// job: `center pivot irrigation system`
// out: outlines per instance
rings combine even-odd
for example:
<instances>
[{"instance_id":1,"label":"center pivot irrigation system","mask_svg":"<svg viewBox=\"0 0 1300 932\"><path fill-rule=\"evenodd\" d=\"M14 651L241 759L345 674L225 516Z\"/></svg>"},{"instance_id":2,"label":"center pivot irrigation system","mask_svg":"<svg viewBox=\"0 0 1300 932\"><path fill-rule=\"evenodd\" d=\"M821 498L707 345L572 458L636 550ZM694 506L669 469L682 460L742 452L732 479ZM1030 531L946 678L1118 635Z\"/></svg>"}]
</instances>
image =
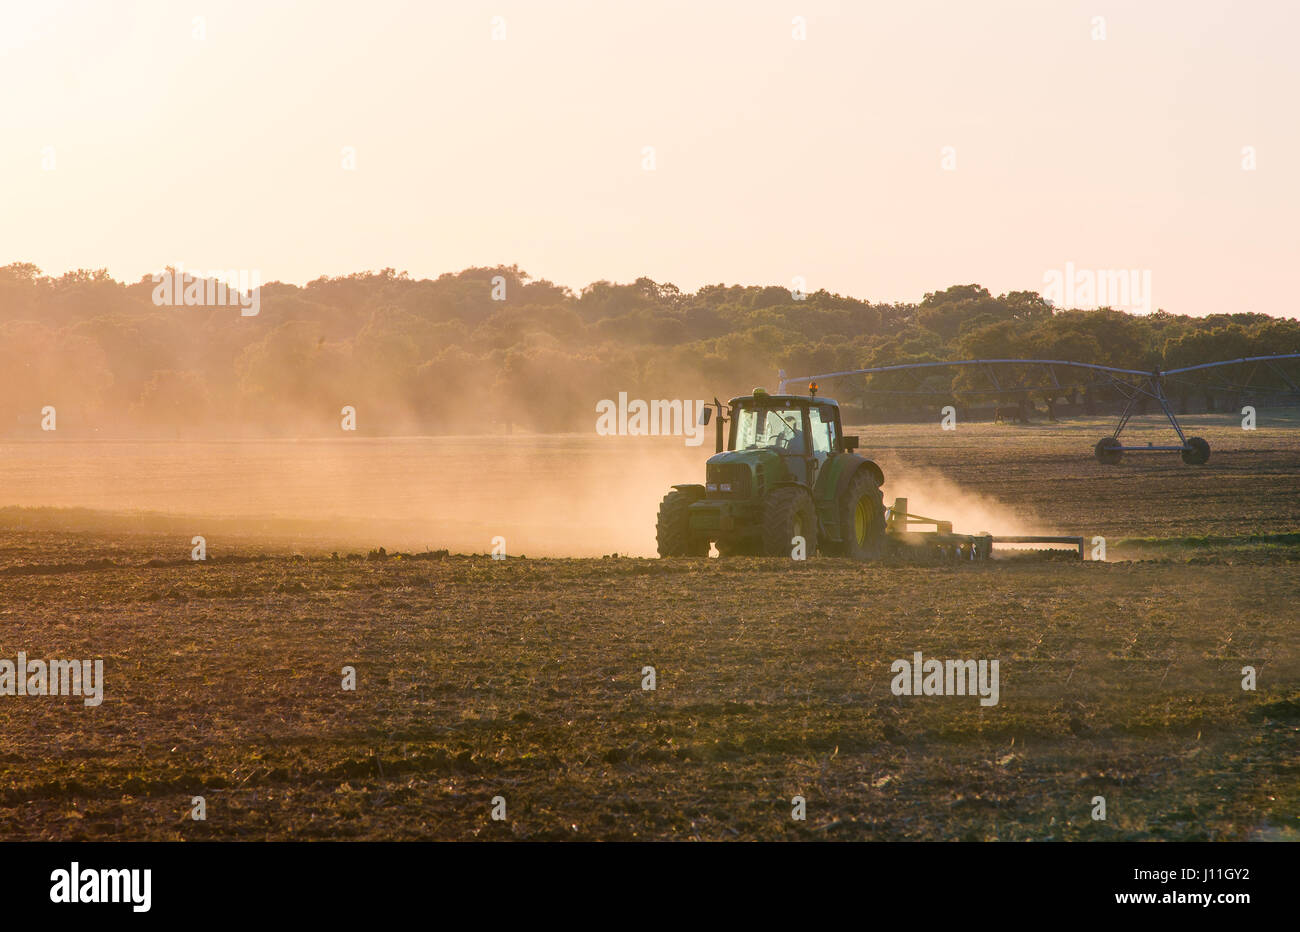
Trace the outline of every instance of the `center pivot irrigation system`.
<instances>
[{"instance_id":1,"label":"center pivot irrigation system","mask_svg":"<svg viewBox=\"0 0 1300 932\"><path fill-rule=\"evenodd\" d=\"M1033 392L1063 394L1100 387L1112 389L1126 400L1114 432L1098 441L1094 448L1095 457L1104 464L1118 464L1125 453L1178 452L1187 465L1201 465L1209 460L1210 446L1203 438L1186 436L1171 405L1167 387L1173 383L1189 389L1225 391L1243 395L1264 391L1300 395L1300 388L1278 362L1300 359L1300 353L1237 358L1178 368L1146 371L1061 360L1035 359L981 359L938 362L924 362L866 368L791 378L782 370L779 374L778 394L784 394L790 385L854 376L875 376L887 373L910 373L916 384L905 388L865 388L862 394L878 394L924 396L992 396L1023 395ZM1125 446L1119 436L1147 399L1156 401L1177 436L1178 444ZM972 368L976 377L970 387L938 388L925 386L918 373L923 370ZM1252 366L1244 381L1228 385L1209 386L1188 379L1188 374L1239 366ZM1091 381L1061 381L1059 370L1082 370L1091 375ZM1254 383L1257 376L1271 374L1279 384L1265 388ZM981 387L977 380L982 377L986 387Z\"/></svg>"}]
</instances>

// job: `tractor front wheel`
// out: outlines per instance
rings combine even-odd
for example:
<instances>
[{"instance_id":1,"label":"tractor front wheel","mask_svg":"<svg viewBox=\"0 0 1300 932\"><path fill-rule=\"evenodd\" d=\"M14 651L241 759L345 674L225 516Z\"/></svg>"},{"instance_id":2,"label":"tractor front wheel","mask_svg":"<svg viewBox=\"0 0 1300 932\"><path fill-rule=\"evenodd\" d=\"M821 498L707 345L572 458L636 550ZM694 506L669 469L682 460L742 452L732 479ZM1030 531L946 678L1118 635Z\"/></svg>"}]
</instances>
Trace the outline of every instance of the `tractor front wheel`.
<instances>
[{"instance_id":1,"label":"tractor front wheel","mask_svg":"<svg viewBox=\"0 0 1300 932\"><path fill-rule=\"evenodd\" d=\"M656 526L657 548L660 557L707 556L709 551L708 539L692 536L689 525L689 506L703 497L699 490L686 491L675 489L665 495L660 504Z\"/></svg>"},{"instance_id":2,"label":"tractor front wheel","mask_svg":"<svg viewBox=\"0 0 1300 932\"><path fill-rule=\"evenodd\" d=\"M753 556L761 555L761 542L751 538L721 538L715 542L720 557Z\"/></svg>"},{"instance_id":3,"label":"tractor front wheel","mask_svg":"<svg viewBox=\"0 0 1300 932\"><path fill-rule=\"evenodd\" d=\"M816 551L818 536L816 510L811 496L804 488L791 486L774 489L767 495L763 510L763 550L766 555L790 557L793 553L795 536L804 538L804 555L811 555Z\"/></svg>"},{"instance_id":4,"label":"tractor front wheel","mask_svg":"<svg viewBox=\"0 0 1300 932\"><path fill-rule=\"evenodd\" d=\"M841 503L840 524L843 537L842 554L861 561L873 561L881 558L886 543L884 510L882 493L873 476L864 469L860 469L854 477Z\"/></svg>"}]
</instances>

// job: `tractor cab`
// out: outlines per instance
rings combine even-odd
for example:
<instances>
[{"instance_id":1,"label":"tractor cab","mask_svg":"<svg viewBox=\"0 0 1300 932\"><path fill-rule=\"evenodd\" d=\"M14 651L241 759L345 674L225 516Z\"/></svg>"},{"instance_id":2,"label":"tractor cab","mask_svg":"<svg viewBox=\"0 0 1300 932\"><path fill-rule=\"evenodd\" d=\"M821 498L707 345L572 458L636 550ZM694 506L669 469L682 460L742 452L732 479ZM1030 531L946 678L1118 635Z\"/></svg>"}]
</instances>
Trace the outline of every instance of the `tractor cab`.
<instances>
[{"instance_id":1,"label":"tractor cab","mask_svg":"<svg viewBox=\"0 0 1300 932\"><path fill-rule=\"evenodd\" d=\"M834 400L810 396L770 395L758 388L752 395L733 398L729 405L731 412L727 452L770 451L782 457L786 466L802 481L811 483L831 455L844 449L839 408Z\"/></svg>"},{"instance_id":2,"label":"tractor cab","mask_svg":"<svg viewBox=\"0 0 1300 932\"><path fill-rule=\"evenodd\" d=\"M663 499L657 530L661 556L707 554L710 543L716 544L720 554L745 553L790 554L793 539L801 540L809 553L817 549L861 555L876 553L884 531L880 489L884 477L877 465L854 454L858 438L843 436L839 405L832 399L818 397L815 382L807 395L770 394L761 388L704 409L701 420L706 425L716 410L716 451L706 464L704 485L679 485ZM858 547L848 544L855 530Z\"/></svg>"}]
</instances>

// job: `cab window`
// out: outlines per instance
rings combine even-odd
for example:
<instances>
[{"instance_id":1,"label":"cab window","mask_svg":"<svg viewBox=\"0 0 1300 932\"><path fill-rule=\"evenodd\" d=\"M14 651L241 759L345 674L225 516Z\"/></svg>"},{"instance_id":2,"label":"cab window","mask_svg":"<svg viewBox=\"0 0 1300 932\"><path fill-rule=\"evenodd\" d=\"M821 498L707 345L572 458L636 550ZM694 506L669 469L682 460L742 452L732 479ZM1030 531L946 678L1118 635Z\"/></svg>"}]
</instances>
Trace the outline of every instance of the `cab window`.
<instances>
[{"instance_id":1,"label":"cab window","mask_svg":"<svg viewBox=\"0 0 1300 932\"><path fill-rule=\"evenodd\" d=\"M803 435L800 409L787 407L783 409L767 406L747 407L738 408L736 415L736 450L743 450L763 448L774 449L780 452L803 454Z\"/></svg>"},{"instance_id":2,"label":"cab window","mask_svg":"<svg viewBox=\"0 0 1300 932\"><path fill-rule=\"evenodd\" d=\"M812 439L812 454L828 454L834 451L835 447L834 426L834 415L832 409L822 406L814 406L809 409Z\"/></svg>"}]
</instances>

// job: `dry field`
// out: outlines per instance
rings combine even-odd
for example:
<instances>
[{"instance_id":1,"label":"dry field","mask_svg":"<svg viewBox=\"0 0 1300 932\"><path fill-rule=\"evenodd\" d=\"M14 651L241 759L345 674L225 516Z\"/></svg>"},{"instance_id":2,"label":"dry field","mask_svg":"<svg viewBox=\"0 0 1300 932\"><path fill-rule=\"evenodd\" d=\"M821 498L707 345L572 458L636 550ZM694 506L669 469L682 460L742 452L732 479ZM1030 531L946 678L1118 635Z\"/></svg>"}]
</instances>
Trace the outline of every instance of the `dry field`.
<instances>
[{"instance_id":1,"label":"dry field","mask_svg":"<svg viewBox=\"0 0 1300 932\"><path fill-rule=\"evenodd\" d=\"M192 520L22 508L0 509L0 658L104 658L106 699L93 709L74 698L0 696L0 839L609 839L1020 840L1293 839L1300 837L1300 676L1296 655L1300 588L1300 429L1277 420L1248 435L1211 416L1188 422L1216 448L1209 466L1195 468L1158 456L1104 468L1089 456L1103 424L1062 427L964 426L953 436L928 427L863 428L864 443L931 508L1022 527L1107 537L1109 563L1016 556L977 566L861 565L840 561L507 558L432 553L370 555L385 539L332 539L327 529L210 533L208 562L189 560ZM889 664L918 650L928 658L1000 660L1000 703L985 709L975 697L895 697ZM793 796L807 798L807 821L791 820ZM1245 665L1258 669L1258 690L1240 688ZM205 797L206 821L189 818L192 797ZM1106 797L1107 820L1090 819L1094 796ZM342 667L356 668L356 691L342 690ZM489 818L495 796L505 797L506 820ZM643 667L654 666L657 689L642 690Z\"/></svg>"}]
</instances>

